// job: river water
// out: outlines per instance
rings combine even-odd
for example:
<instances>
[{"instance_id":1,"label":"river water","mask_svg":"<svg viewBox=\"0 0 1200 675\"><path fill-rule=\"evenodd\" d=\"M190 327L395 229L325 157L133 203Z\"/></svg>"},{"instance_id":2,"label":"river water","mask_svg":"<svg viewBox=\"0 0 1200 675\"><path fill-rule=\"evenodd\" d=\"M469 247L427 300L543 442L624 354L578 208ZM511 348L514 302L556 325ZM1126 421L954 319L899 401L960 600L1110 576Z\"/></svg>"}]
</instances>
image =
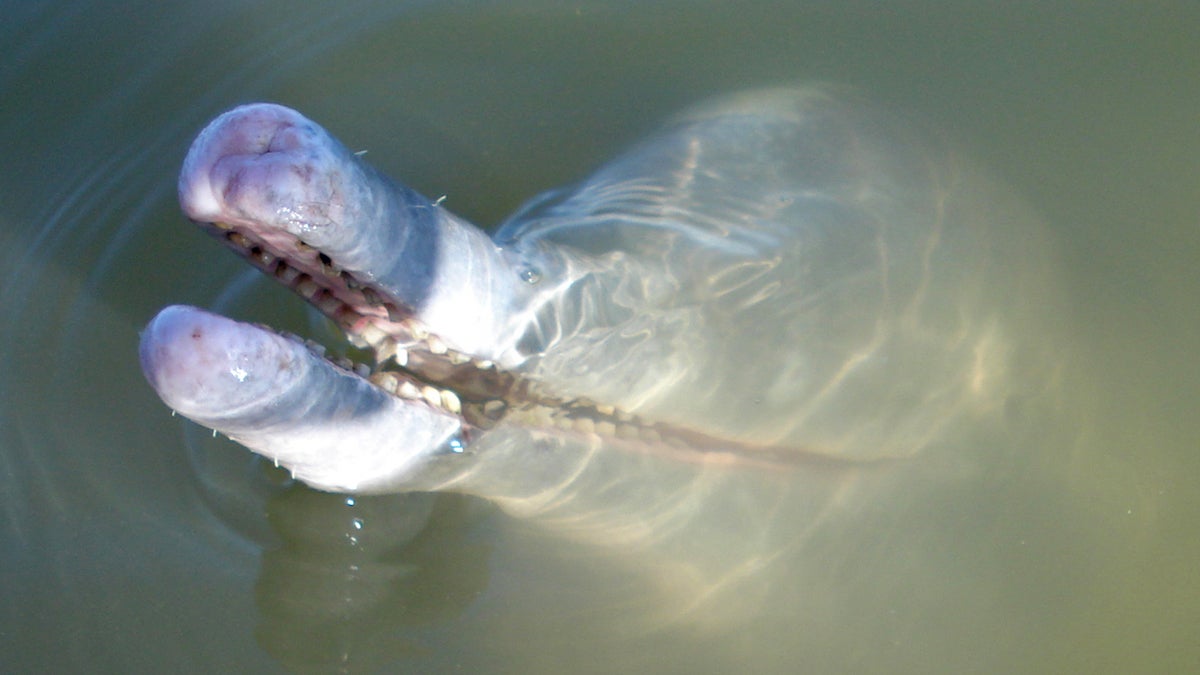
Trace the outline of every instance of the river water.
<instances>
[{"instance_id":1,"label":"river water","mask_svg":"<svg viewBox=\"0 0 1200 675\"><path fill-rule=\"evenodd\" d=\"M1183 672L1200 661L1200 519L1200 358L1200 117L1200 15L1190 3L1002 3L682 3L424 2L166 2L6 3L0 29L0 262L0 671L13 672ZM538 191L575 180L668 114L708 94L806 79L849 84L940 129L1004 179L1044 215L1060 257L1071 365L1063 377L1072 420L1001 480L975 482L934 502L908 498L913 546L881 544L857 529L802 560L828 568L776 571L788 602L735 627L645 626L627 599L639 592L625 562L561 540L471 500L420 495L347 501L287 484L244 452L172 417L141 379L136 356L137 332L161 305L180 302L221 308L242 317L319 335L300 302L260 280L178 215L173 183L189 141L208 119L237 103L269 99L299 108L390 173L477 223L493 224Z\"/></svg>"}]
</instances>

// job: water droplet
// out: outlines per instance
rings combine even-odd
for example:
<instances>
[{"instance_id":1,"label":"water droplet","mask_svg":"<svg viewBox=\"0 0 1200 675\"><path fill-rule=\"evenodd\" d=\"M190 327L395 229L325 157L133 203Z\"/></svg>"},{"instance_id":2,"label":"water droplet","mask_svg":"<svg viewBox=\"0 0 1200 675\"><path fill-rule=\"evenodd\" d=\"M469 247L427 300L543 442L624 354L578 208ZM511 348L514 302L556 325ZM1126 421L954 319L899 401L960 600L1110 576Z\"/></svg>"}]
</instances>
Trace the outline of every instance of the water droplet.
<instances>
[{"instance_id":1,"label":"water droplet","mask_svg":"<svg viewBox=\"0 0 1200 675\"><path fill-rule=\"evenodd\" d=\"M356 502L354 497L352 496L347 496L345 499L345 504L348 506L355 506Z\"/></svg>"},{"instance_id":2,"label":"water droplet","mask_svg":"<svg viewBox=\"0 0 1200 675\"><path fill-rule=\"evenodd\" d=\"M360 518L353 518L351 522L352 526L357 530L363 529L364 521Z\"/></svg>"}]
</instances>

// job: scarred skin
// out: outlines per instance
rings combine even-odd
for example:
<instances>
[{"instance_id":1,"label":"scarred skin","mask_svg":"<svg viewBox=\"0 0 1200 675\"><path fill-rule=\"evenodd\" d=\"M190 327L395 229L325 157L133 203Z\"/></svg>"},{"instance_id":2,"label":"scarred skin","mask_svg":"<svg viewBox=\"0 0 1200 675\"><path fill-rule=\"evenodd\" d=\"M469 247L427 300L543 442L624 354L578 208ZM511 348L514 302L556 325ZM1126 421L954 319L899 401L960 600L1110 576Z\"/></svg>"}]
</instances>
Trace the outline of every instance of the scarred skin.
<instances>
[{"instance_id":1,"label":"scarred skin","mask_svg":"<svg viewBox=\"0 0 1200 675\"><path fill-rule=\"evenodd\" d=\"M537 199L489 236L425 197L384 177L298 112L268 104L245 105L215 119L194 141L178 181L182 210L268 274L294 289L377 357L370 366L332 362L299 340L188 307L168 307L152 320L141 337L141 364L149 382L172 410L231 437L318 489L347 492L451 490L487 497L515 515L535 517L583 537L633 549L651 549L705 584L747 573L749 559L765 564L827 518L865 479L920 458L960 458L964 438L993 438L1012 429L1011 411L1044 397L1053 375L1053 351L1014 338L1042 318L1039 297L1048 286L1041 242L1018 206L938 145L882 120L849 97L826 89L778 89L728 97L688 112L572 190ZM725 531L743 544L694 553L695 542L730 541ZM792 534L779 534L781 512Z\"/></svg>"}]
</instances>

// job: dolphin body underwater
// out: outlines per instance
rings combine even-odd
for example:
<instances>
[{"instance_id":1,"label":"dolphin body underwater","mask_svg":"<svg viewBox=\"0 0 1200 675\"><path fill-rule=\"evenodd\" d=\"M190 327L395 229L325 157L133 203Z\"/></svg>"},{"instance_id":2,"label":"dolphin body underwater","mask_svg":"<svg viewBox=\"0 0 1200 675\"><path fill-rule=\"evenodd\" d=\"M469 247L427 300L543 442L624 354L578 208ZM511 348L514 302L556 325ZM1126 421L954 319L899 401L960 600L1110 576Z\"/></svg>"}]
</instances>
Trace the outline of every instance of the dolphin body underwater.
<instances>
[{"instance_id":1,"label":"dolphin body underwater","mask_svg":"<svg viewBox=\"0 0 1200 675\"><path fill-rule=\"evenodd\" d=\"M505 511L626 552L647 551L705 589L732 587L796 547L840 510L905 492L881 489L887 479L931 462L953 476L1017 446L1030 416L1052 397L1057 352L1035 333L1048 312L1048 260L1034 220L1014 199L940 142L879 115L852 93L828 87L764 89L722 97L689 110L575 186L539 196L489 234L375 170L314 123L281 105L248 104L219 116L194 140L178 182L184 213L265 273L297 292L374 357L370 365L329 358L317 344L183 305L164 308L141 334L140 360L148 382L172 410L234 439L318 490L352 493L451 491L485 497Z\"/></svg>"}]
</instances>

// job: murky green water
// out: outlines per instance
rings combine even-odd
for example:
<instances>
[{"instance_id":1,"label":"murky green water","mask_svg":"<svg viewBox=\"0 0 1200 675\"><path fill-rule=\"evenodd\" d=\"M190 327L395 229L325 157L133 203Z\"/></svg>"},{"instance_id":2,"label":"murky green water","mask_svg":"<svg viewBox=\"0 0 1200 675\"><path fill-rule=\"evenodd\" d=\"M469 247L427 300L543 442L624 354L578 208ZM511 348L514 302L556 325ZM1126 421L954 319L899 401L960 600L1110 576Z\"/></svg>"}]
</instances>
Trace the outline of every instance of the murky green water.
<instances>
[{"instance_id":1,"label":"murky green water","mask_svg":"<svg viewBox=\"0 0 1200 675\"><path fill-rule=\"evenodd\" d=\"M438 672L1183 672L1200 660L1199 538L1200 402L1200 123L1200 16L1187 4L949 6L945 4L774 3L341 3L143 3L6 3L0 23L0 306L0 662L5 672ZM270 99L300 108L385 169L478 223L495 223L526 197L579 177L677 108L711 93L801 79L858 84L886 105L931 122L1000 174L1044 214L1060 251L1066 301L1059 328L1072 338L1064 389L1075 416L1006 472L933 495L907 494L883 539L871 526L825 536L771 581L781 597L739 628L645 627L636 562L567 543L466 500L412 496L344 503L341 498L282 486L244 453L172 418L142 380L136 361L137 331L159 306L176 302L225 307L238 316L310 332L301 304L247 273L238 261L182 220L174 201L174 178L190 138L209 118L238 102Z\"/></svg>"}]
</instances>

